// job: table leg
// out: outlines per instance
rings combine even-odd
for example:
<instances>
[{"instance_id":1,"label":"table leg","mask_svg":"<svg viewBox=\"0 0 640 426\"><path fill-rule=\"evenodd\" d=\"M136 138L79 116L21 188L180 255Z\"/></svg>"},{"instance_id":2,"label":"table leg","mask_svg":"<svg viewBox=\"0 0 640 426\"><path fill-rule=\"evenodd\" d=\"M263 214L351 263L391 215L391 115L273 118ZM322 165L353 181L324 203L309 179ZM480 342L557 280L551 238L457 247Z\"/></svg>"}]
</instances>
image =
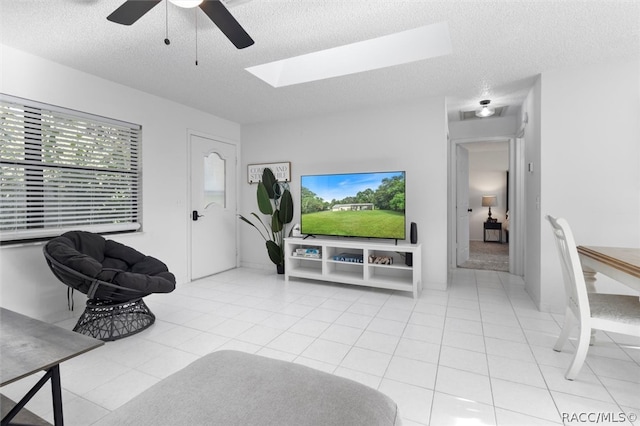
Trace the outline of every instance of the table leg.
<instances>
[{"instance_id":1,"label":"table leg","mask_svg":"<svg viewBox=\"0 0 640 426\"><path fill-rule=\"evenodd\" d=\"M588 293L595 293L596 291L595 283L596 281L596 271L586 267L582 267L584 268L582 269Z\"/></svg>"},{"instance_id":2,"label":"table leg","mask_svg":"<svg viewBox=\"0 0 640 426\"><path fill-rule=\"evenodd\" d=\"M54 424L56 426L63 426L63 415L62 404L61 387L59 365L54 365L56 366L51 367L51 378L52 396L53 402Z\"/></svg>"},{"instance_id":3,"label":"table leg","mask_svg":"<svg viewBox=\"0 0 640 426\"><path fill-rule=\"evenodd\" d=\"M56 365L46 370L46 372L32 388L27 393L9 412L1 421L1 426L8 426L13 418L18 414L33 397L44 385L49 380L51 380L54 418L54 426L63 426L62 403L59 365Z\"/></svg>"},{"instance_id":4,"label":"table leg","mask_svg":"<svg viewBox=\"0 0 640 426\"><path fill-rule=\"evenodd\" d=\"M588 293L596 293L595 281L596 283L596 271L586 267L583 267L582 269L587 290ZM595 330L592 329L591 333L590 344L592 346L595 342Z\"/></svg>"}]
</instances>

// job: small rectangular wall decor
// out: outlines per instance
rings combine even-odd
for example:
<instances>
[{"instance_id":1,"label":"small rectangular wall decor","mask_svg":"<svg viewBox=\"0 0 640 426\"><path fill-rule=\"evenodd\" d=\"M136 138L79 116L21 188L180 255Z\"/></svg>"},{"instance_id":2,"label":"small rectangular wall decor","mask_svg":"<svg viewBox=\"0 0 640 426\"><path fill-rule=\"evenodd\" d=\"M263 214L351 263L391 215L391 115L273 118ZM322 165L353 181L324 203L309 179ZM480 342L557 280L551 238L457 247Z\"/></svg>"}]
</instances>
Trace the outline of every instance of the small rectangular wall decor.
<instances>
[{"instance_id":1,"label":"small rectangular wall decor","mask_svg":"<svg viewBox=\"0 0 640 426\"><path fill-rule=\"evenodd\" d=\"M248 182L249 184L257 183L261 180L263 171L266 168L270 168L278 181L290 182L291 180L290 174L291 164L290 162L282 162L280 163L270 163L250 164L247 166Z\"/></svg>"}]
</instances>

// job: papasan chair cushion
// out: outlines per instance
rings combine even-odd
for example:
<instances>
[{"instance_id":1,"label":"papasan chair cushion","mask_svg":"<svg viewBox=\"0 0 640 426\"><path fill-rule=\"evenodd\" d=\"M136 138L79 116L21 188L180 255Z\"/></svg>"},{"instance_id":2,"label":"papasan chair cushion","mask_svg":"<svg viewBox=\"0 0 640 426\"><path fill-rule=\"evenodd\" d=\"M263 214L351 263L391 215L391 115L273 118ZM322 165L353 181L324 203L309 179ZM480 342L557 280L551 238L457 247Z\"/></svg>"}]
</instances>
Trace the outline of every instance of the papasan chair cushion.
<instances>
[{"instance_id":1,"label":"papasan chair cushion","mask_svg":"<svg viewBox=\"0 0 640 426\"><path fill-rule=\"evenodd\" d=\"M71 231L49 241L46 246L45 251L52 258L61 264L88 277L140 292L139 298L154 293L169 293L175 289L175 278L164 263L153 257L145 255L132 248L112 240L107 240L100 235L82 231ZM76 284L71 286L85 294L89 293L91 282L87 280L80 280ZM98 287L96 294L89 296L96 299L109 298L110 289Z\"/></svg>"},{"instance_id":2,"label":"papasan chair cushion","mask_svg":"<svg viewBox=\"0 0 640 426\"><path fill-rule=\"evenodd\" d=\"M163 262L153 257L145 255L132 248L112 240L107 240L98 234L82 231L71 231L49 241L44 247L43 251L49 267L57 278L68 286L69 309L73 309L73 290L78 290L88 296L86 308L76 324L74 331L104 340L116 340L144 330L154 323L155 317L142 298L153 293L168 293L174 290L176 281L174 276Z\"/></svg>"}]
</instances>

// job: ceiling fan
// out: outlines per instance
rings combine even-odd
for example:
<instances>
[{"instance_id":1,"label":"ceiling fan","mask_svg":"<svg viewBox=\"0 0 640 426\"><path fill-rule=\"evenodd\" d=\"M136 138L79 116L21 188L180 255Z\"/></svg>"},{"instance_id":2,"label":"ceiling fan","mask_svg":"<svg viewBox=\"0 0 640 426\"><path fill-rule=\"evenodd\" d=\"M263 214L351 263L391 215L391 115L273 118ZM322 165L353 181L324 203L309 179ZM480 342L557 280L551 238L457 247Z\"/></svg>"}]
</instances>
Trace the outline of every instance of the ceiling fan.
<instances>
[{"instance_id":1,"label":"ceiling fan","mask_svg":"<svg viewBox=\"0 0 640 426\"><path fill-rule=\"evenodd\" d=\"M220 0L195 0L190 7L198 6L239 50L250 46L255 43L252 39L222 3ZM131 25L163 0L128 0L107 17L108 20L123 25ZM180 2L176 0L171 0L172 3L179 5Z\"/></svg>"}]
</instances>

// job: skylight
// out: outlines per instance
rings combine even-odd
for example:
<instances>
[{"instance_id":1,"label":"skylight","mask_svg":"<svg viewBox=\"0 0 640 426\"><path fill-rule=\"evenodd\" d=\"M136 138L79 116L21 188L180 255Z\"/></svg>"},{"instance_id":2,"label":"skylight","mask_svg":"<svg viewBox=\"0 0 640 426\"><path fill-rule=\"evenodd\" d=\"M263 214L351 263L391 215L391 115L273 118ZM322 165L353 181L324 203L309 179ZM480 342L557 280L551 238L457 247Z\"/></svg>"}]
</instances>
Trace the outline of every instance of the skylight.
<instances>
[{"instance_id":1,"label":"skylight","mask_svg":"<svg viewBox=\"0 0 640 426\"><path fill-rule=\"evenodd\" d=\"M274 87L281 87L314 81L409 63L451 54L452 50L447 23L442 22L372 39L294 57L247 68L246 70Z\"/></svg>"}]
</instances>

